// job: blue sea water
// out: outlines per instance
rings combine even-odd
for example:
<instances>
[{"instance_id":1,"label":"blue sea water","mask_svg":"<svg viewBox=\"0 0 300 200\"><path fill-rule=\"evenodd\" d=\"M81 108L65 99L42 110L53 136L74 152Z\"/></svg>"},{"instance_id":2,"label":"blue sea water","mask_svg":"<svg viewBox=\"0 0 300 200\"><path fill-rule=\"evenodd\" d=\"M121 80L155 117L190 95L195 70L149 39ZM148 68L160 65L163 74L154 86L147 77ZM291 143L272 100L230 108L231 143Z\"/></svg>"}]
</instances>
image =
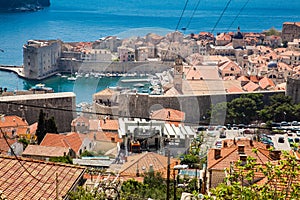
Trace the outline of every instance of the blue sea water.
<instances>
[{"instance_id":1,"label":"blue sea water","mask_svg":"<svg viewBox=\"0 0 300 200\"><path fill-rule=\"evenodd\" d=\"M163 35L170 31L174 31L178 24L178 30L185 28L184 34L196 33L203 31L214 31L214 33L228 31L235 31L239 25L243 32L259 32L274 27L281 30L283 22L290 21L300 21L300 0L274 0L270 1L252 0L231 0L222 17L220 16L229 0L200 0L198 8L194 13L198 0L189 0L182 18L179 24L179 19L186 2L185 0L166 0L162 1L152 0L115 0L111 1L101 0L51 0L51 6L40 11L34 12L8 13L9 12L0 13L0 49L5 51L0 53L0 64L9 65L22 65L22 46L28 39L60 39L64 41L93 41L102 37L110 35L115 35L124 38L135 35L143 36L150 32L154 32ZM23 89L27 83L23 84L24 80L20 79L13 74L5 72L0 72L0 86L16 89ZM64 82L53 86L63 91L74 91L74 84ZM55 83L57 79L53 78L49 81ZM116 84L117 80L108 83ZM95 86L97 91L100 88ZM245 4L247 5L242 9Z\"/></svg>"}]
</instances>

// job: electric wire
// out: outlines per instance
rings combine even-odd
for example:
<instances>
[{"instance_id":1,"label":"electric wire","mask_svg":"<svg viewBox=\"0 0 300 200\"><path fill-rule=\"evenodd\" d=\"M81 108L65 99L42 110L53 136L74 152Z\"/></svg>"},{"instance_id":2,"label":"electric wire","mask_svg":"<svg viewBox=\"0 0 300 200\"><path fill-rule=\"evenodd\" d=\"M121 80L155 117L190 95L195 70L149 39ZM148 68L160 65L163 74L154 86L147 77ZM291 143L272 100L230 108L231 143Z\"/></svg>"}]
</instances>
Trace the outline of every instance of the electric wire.
<instances>
[{"instance_id":1,"label":"electric wire","mask_svg":"<svg viewBox=\"0 0 300 200\"><path fill-rule=\"evenodd\" d=\"M10 149L11 152L15 158L21 166L26 172L29 175L34 179L40 183L45 184L43 185L48 184L53 184L53 181L52 183L46 182L42 180L37 178L26 168L18 157L15 153L12 147L9 143L7 138L9 137L4 133L4 132L1 126L0 129L0 130L3 137L6 143Z\"/></svg>"},{"instance_id":2,"label":"electric wire","mask_svg":"<svg viewBox=\"0 0 300 200\"><path fill-rule=\"evenodd\" d=\"M186 31L188 29L195 14L199 6L201 0L198 0L196 5L190 18L188 22L186 28L185 26Z\"/></svg>"},{"instance_id":3,"label":"electric wire","mask_svg":"<svg viewBox=\"0 0 300 200\"><path fill-rule=\"evenodd\" d=\"M175 29L175 31L177 31L181 21L183 17L185 11L188 4L189 0L186 0L185 4L180 17Z\"/></svg>"},{"instance_id":4,"label":"electric wire","mask_svg":"<svg viewBox=\"0 0 300 200\"><path fill-rule=\"evenodd\" d=\"M223 15L227 9L231 1L232 0L229 0L226 5L218 19L211 31L211 33L213 33L215 29L216 28L220 21L223 16Z\"/></svg>"},{"instance_id":5,"label":"electric wire","mask_svg":"<svg viewBox=\"0 0 300 200\"><path fill-rule=\"evenodd\" d=\"M86 114L104 116L114 117L123 118L129 118L144 119L147 121L156 120L154 121L169 122L173 120L159 119L153 119L149 117L139 116L129 115L131 116L126 115L116 114L110 114L98 112L85 111L71 110L73 109L58 108L45 106L33 105L21 103L11 102L6 102L0 101L0 105L2 103L26 107L41 108L39 109L54 110L59 111L70 112ZM184 121L184 123L185 125L196 126L202 125L207 126L212 125L210 126L218 125L220 124L209 123L208 124L206 120L201 120L199 119L196 123L195 121L197 120L191 121ZM250 128L267 129L271 130L270 129L272 128L266 127L255 126ZM1 126L0 128L1 130Z\"/></svg>"},{"instance_id":6,"label":"electric wire","mask_svg":"<svg viewBox=\"0 0 300 200\"><path fill-rule=\"evenodd\" d=\"M240 15L244 9L247 5L249 1L250 0L247 0L243 6L241 8L238 13L233 20L226 32L228 32L232 26L235 22L236 20Z\"/></svg>"}]
</instances>

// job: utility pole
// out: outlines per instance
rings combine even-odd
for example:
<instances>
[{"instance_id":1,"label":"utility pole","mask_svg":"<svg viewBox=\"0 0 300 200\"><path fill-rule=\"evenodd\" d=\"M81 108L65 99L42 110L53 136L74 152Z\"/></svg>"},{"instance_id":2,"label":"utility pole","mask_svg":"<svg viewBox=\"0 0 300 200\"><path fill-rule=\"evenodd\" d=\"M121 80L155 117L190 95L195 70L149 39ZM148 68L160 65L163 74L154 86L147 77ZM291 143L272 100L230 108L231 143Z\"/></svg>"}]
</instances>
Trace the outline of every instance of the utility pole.
<instances>
[{"instance_id":1,"label":"utility pole","mask_svg":"<svg viewBox=\"0 0 300 200\"><path fill-rule=\"evenodd\" d=\"M167 149L168 162L167 169L167 195L166 200L169 200L170 198L170 151L171 150Z\"/></svg>"},{"instance_id":2,"label":"utility pole","mask_svg":"<svg viewBox=\"0 0 300 200\"><path fill-rule=\"evenodd\" d=\"M58 173L56 173L56 180L55 178L56 182L56 199L59 200L59 196L58 185Z\"/></svg>"}]
</instances>

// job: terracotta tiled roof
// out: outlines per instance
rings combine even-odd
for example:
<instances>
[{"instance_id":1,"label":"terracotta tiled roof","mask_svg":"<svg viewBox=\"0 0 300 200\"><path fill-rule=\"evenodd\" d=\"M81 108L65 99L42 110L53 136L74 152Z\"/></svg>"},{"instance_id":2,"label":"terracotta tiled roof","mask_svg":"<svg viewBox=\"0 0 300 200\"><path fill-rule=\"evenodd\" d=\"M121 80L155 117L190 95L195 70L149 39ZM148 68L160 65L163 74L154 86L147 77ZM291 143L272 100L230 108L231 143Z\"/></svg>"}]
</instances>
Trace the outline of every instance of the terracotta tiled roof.
<instances>
[{"instance_id":1,"label":"terracotta tiled roof","mask_svg":"<svg viewBox=\"0 0 300 200\"><path fill-rule=\"evenodd\" d=\"M145 172L149 171L150 166L152 165L154 171L157 172L161 172L163 177L166 177L167 174L168 158L159 154L158 154L151 152L146 152L148 153L143 153L127 157L127 162L123 164L122 168L119 172L120 176L125 176L136 177L137 170L138 168L139 173L142 174ZM179 163L179 160L175 159L171 159L170 163L171 167L171 168L176 165L176 162Z\"/></svg>"},{"instance_id":2,"label":"terracotta tiled roof","mask_svg":"<svg viewBox=\"0 0 300 200\"><path fill-rule=\"evenodd\" d=\"M84 126L89 126L89 119L87 119L87 118L83 116L80 116L78 117L73 120L72 119L71 126L77 126L77 123L81 123L80 124L84 123L86 125Z\"/></svg>"},{"instance_id":3,"label":"terracotta tiled roof","mask_svg":"<svg viewBox=\"0 0 300 200\"><path fill-rule=\"evenodd\" d=\"M256 76L250 76L250 81L255 82L253 83L258 83L259 81L258 77Z\"/></svg>"},{"instance_id":4,"label":"terracotta tiled roof","mask_svg":"<svg viewBox=\"0 0 300 200\"><path fill-rule=\"evenodd\" d=\"M103 90L98 92L99 93L94 94L94 97L98 97L99 99L99 97L104 98L102 97L111 98L115 93L115 91L111 89L107 88Z\"/></svg>"},{"instance_id":5,"label":"terracotta tiled roof","mask_svg":"<svg viewBox=\"0 0 300 200\"><path fill-rule=\"evenodd\" d=\"M30 160L30 159L19 158L20 160L19 162L16 158L1 156L0 154L0 189L3 193L4 196L8 199L17 199L21 200L42 199L53 200L57 199L56 196L56 186L57 184L56 179L56 175L58 182L58 198L61 199L65 198L69 191L73 190L80 180L85 172L85 168L69 165ZM27 172L29 171L32 175L32 176ZM25 171L25 167L28 171ZM21 164L24 166L23 168Z\"/></svg>"},{"instance_id":6,"label":"terracotta tiled roof","mask_svg":"<svg viewBox=\"0 0 300 200\"><path fill-rule=\"evenodd\" d=\"M278 62L277 64L279 72L280 71L292 71L293 69L290 65L286 65L288 64L282 62Z\"/></svg>"},{"instance_id":7,"label":"terracotta tiled roof","mask_svg":"<svg viewBox=\"0 0 300 200\"><path fill-rule=\"evenodd\" d=\"M229 88L225 91L228 93L236 93L234 92L239 93L244 92L241 88L236 86L233 86Z\"/></svg>"},{"instance_id":8,"label":"terracotta tiled roof","mask_svg":"<svg viewBox=\"0 0 300 200\"><path fill-rule=\"evenodd\" d=\"M1 136L0 139L0 154L7 154L9 152L10 148L7 144L4 138ZM11 145L13 144L18 141L15 139L7 139L7 140L10 146Z\"/></svg>"},{"instance_id":9,"label":"terracotta tiled roof","mask_svg":"<svg viewBox=\"0 0 300 200\"><path fill-rule=\"evenodd\" d=\"M274 82L270 79L266 77L262 78L259 82L259 86L263 89L267 89L269 87L275 87L275 86Z\"/></svg>"},{"instance_id":10,"label":"terracotta tiled roof","mask_svg":"<svg viewBox=\"0 0 300 200\"><path fill-rule=\"evenodd\" d=\"M259 90L260 86L257 84L251 81L249 81L243 88L244 90L250 92Z\"/></svg>"},{"instance_id":11,"label":"terracotta tiled roof","mask_svg":"<svg viewBox=\"0 0 300 200\"><path fill-rule=\"evenodd\" d=\"M244 154L248 156L250 156L257 159L257 163L265 163L268 161L272 160L269 155L269 152L263 144L259 142L252 141L253 146L250 145L250 140L248 139L240 139L242 140L237 140L235 145L233 140L224 140L226 141L228 146L226 147L221 148L221 153L220 158L216 159L214 158L215 149L210 149L208 153L208 169L217 169L224 170L225 168L229 168L231 163L240 160L240 155L238 152L238 146L240 145L244 145ZM254 147L258 150L257 153L252 152ZM224 142L223 140L223 144L224 146Z\"/></svg>"},{"instance_id":12,"label":"terracotta tiled roof","mask_svg":"<svg viewBox=\"0 0 300 200\"><path fill-rule=\"evenodd\" d=\"M28 145L22 154L22 156L35 156L52 157L58 157L65 156L69 154L70 149L66 147L52 147L37 145Z\"/></svg>"},{"instance_id":13,"label":"terracotta tiled roof","mask_svg":"<svg viewBox=\"0 0 300 200\"><path fill-rule=\"evenodd\" d=\"M12 137L12 130L15 130L15 134L17 135L26 134L29 127L29 126L26 120L22 119L21 117L15 116L4 116L4 118L0 120L0 127L2 127L2 129L8 136Z\"/></svg>"},{"instance_id":14,"label":"terracotta tiled roof","mask_svg":"<svg viewBox=\"0 0 300 200\"><path fill-rule=\"evenodd\" d=\"M62 147L67 147L71 148L74 152L78 153L82 144L82 140L79 134L80 133L74 133L74 132L66 135L58 134L47 133L40 145L43 146Z\"/></svg>"},{"instance_id":15,"label":"terracotta tiled roof","mask_svg":"<svg viewBox=\"0 0 300 200\"><path fill-rule=\"evenodd\" d=\"M100 120L100 128L104 131L118 131L119 127L118 120L108 119L102 119L104 120Z\"/></svg>"},{"instance_id":16,"label":"terracotta tiled roof","mask_svg":"<svg viewBox=\"0 0 300 200\"><path fill-rule=\"evenodd\" d=\"M37 123L33 123L33 124L29 126L30 132L30 134L35 134L37 129L38 123L36 122Z\"/></svg>"},{"instance_id":17,"label":"terracotta tiled roof","mask_svg":"<svg viewBox=\"0 0 300 200\"><path fill-rule=\"evenodd\" d=\"M198 68L196 66L194 67L189 67L188 69L184 68L185 70L184 69L185 78L188 80L201 80L199 79L204 77L203 76Z\"/></svg>"},{"instance_id":18,"label":"terracotta tiled roof","mask_svg":"<svg viewBox=\"0 0 300 200\"><path fill-rule=\"evenodd\" d=\"M248 80L250 79L245 76L239 76L241 77L237 78L237 80L242 81L250 81Z\"/></svg>"},{"instance_id":19,"label":"terracotta tiled roof","mask_svg":"<svg viewBox=\"0 0 300 200\"><path fill-rule=\"evenodd\" d=\"M151 119L163 120L170 121L178 121L180 122L184 121L185 117L185 113L181 111L173 109L168 108L164 108L164 109L157 110L152 113L151 115Z\"/></svg>"},{"instance_id":20,"label":"terracotta tiled roof","mask_svg":"<svg viewBox=\"0 0 300 200\"><path fill-rule=\"evenodd\" d=\"M114 142L122 142L122 140L123 139L119 138L118 133L110 132L103 132L100 131L96 132L92 132L88 134L90 139L95 139L97 141L103 141L112 142L110 141L114 140Z\"/></svg>"},{"instance_id":21,"label":"terracotta tiled roof","mask_svg":"<svg viewBox=\"0 0 300 200\"><path fill-rule=\"evenodd\" d=\"M89 122L89 130L94 131L98 131L99 127L100 129L99 124L99 120L97 119L90 119Z\"/></svg>"},{"instance_id":22,"label":"terracotta tiled roof","mask_svg":"<svg viewBox=\"0 0 300 200\"><path fill-rule=\"evenodd\" d=\"M237 71L241 71L241 69L235 62L229 61L225 63L223 63L223 64L219 66L219 70L228 72L232 71L236 72ZM234 70L231 70L232 69Z\"/></svg>"}]
</instances>

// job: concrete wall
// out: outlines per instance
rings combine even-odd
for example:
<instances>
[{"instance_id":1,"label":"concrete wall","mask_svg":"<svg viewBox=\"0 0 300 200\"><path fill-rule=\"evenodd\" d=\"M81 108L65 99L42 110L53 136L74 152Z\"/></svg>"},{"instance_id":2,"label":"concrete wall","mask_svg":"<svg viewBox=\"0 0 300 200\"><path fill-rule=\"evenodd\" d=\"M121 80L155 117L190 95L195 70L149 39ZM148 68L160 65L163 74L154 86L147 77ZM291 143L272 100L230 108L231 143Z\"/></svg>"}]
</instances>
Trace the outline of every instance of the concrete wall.
<instances>
[{"instance_id":1,"label":"concrete wall","mask_svg":"<svg viewBox=\"0 0 300 200\"><path fill-rule=\"evenodd\" d=\"M30 125L38 121L40 109L44 109L43 110L47 117L54 117L57 127L59 132L67 132L71 130L71 122L76 117L76 113L70 110L76 110L75 94L71 92L66 92L64 93L58 93L40 94L26 95L12 96L8 96L0 97L0 113L7 115L16 115L25 118Z\"/></svg>"}]
</instances>

